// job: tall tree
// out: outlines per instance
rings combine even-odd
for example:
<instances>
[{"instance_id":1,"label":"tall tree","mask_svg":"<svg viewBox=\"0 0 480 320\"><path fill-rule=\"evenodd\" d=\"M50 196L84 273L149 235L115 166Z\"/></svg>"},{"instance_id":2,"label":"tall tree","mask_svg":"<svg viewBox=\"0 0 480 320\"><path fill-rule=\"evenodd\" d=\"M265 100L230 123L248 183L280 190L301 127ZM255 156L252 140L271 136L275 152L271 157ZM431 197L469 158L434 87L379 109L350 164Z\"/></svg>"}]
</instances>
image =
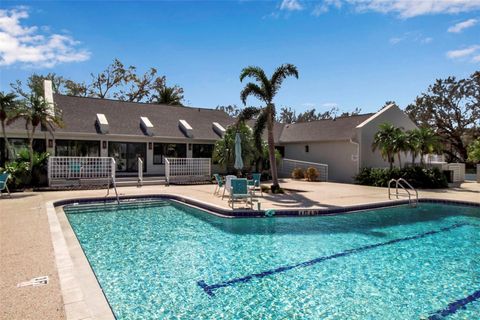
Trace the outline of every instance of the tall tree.
<instances>
[{"instance_id":1,"label":"tall tree","mask_svg":"<svg viewBox=\"0 0 480 320\"><path fill-rule=\"evenodd\" d=\"M372 145L372 151L376 151L378 149L383 159L387 161L389 164L390 169L393 169L394 157L398 149L395 144L395 142L399 134L400 129L395 127L389 123L384 123L379 126L379 131L374 135L374 139Z\"/></svg>"},{"instance_id":2,"label":"tall tree","mask_svg":"<svg viewBox=\"0 0 480 320\"><path fill-rule=\"evenodd\" d=\"M220 110L228 114L229 116L234 117L238 117L239 113L240 113L240 109L237 105L233 104L234 105L220 106L220 105L216 107L216 110Z\"/></svg>"},{"instance_id":3,"label":"tall tree","mask_svg":"<svg viewBox=\"0 0 480 320\"><path fill-rule=\"evenodd\" d=\"M297 122L297 118L295 110L294 110L290 107L282 107L280 111L280 114L277 119L278 122L283 123L289 124Z\"/></svg>"},{"instance_id":4,"label":"tall tree","mask_svg":"<svg viewBox=\"0 0 480 320\"><path fill-rule=\"evenodd\" d=\"M109 98L109 92L129 81L135 68L131 66L127 68L124 65L120 60L114 59L113 63L109 65L106 69L101 72L97 74L91 74L92 80L91 84L88 87L88 95L92 97L103 98ZM115 98L118 93L114 93Z\"/></svg>"},{"instance_id":5,"label":"tall tree","mask_svg":"<svg viewBox=\"0 0 480 320\"><path fill-rule=\"evenodd\" d=\"M158 104L163 104L175 106L182 106L183 94L183 89L177 86L169 87L163 86L156 89L156 93L152 95L152 99L151 102Z\"/></svg>"},{"instance_id":6,"label":"tall tree","mask_svg":"<svg viewBox=\"0 0 480 320\"><path fill-rule=\"evenodd\" d=\"M416 98L415 103L408 106L406 110L410 117L414 121L420 126L430 127L440 136L444 143L443 151L448 157L450 161L465 161L467 158L467 146L470 141L480 136L480 72L478 71L466 79L457 79L453 76L446 79L437 79L435 83L429 87L427 91Z\"/></svg>"},{"instance_id":7,"label":"tall tree","mask_svg":"<svg viewBox=\"0 0 480 320\"><path fill-rule=\"evenodd\" d=\"M39 95L35 92L32 91L28 96L23 99L21 107L17 111L7 122L7 124L11 123L19 119L23 119L25 122L25 128L27 132L29 152L30 156L30 170L33 168L34 160L33 142L36 130L39 125L45 127L53 136L54 134L55 127L62 127L63 123L61 117L61 111L57 108L53 108L45 99L43 95Z\"/></svg>"},{"instance_id":8,"label":"tall tree","mask_svg":"<svg viewBox=\"0 0 480 320\"><path fill-rule=\"evenodd\" d=\"M261 135L266 127L267 129L268 137L267 141L269 150L269 159L272 178L272 183L271 190L274 192L280 188L278 178L277 167L275 157L275 148L273 131L276 113L276 109L273 100L275 96L278 92L285 78L292 76L298 79L298 69L292 64L283 64L276 69L269 79L262 68L254 66L245 67L241 72L240 77L241 83L246 78L253 78L255 82L248 82L240 93L240 98L245 106L248 97L252 96L265 103L263 108L248 107L243 109L239 117L238 121L242 121L256 117L256 122L254 128L254 134L257 145L261 143Z\"/></svg>"},{"instance_id":9,"label":"tall tree","mask_svg":"<svg viewBox=\"0 0 480 320\"><path fill-rule=\"evenodd\" d=\"M18 104L16 100L16 95L12 93L8 93L0 92L0 118L3 136L5 144L5 148L9 153L11 149L5 129L7 120L11 117L14 112L15 114Z\"/></svg>"},{"instance_id":10,"label":"tall tree","mask_svg":"<svg viewBox=\"0 0 480 320\"><path fill-rule=\"evenodd\" d=\"M420 136L419 129L414 129L406 132L406 145L408 152L410 152L411 157L412 161L411 160L412 165L415 165L415 161L420 151Z\"/></svg>"}]
</instances>

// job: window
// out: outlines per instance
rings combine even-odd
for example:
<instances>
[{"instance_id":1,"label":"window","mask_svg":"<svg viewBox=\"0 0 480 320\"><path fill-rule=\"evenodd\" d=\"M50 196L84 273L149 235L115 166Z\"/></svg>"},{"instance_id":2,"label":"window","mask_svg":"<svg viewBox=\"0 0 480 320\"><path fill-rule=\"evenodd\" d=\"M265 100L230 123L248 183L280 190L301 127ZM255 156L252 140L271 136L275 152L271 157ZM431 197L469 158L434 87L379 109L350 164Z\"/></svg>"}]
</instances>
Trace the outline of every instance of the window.
<instances>
[{"instance_id":1,"label":"window","mask_svg":"<svg viewBox=\"0 0 480 320\"><path fill-rule=\"evenodd\" d=\"M70 140L55 140L55 152L56 156L89 156L96 157L100 156L100 141L92 141Z\"/></svg>"},{"instance_id":2,"label":"window","mask_svg":"<svg viewBox=\"0 0 480 320\"><path fill-rule=\"evenodd\" d=\"M1 157L5 158L1 161L11 160L15 159L17 154L23 149L28 149L28 139L18 138L9 138L8 140L10 144L11 149L9 153L5 150ZM46 151L46 144L44 139L33 139L33 150L36 152L41 153ZM1 144L5 147L1 150L7 149L6 148L3 143Z\"/></svg>"},{"instance_id":3,"label":"window","mask_svg":"<svg viewBox=\"0 0 480 320\"><path fill-rule=\"evenodd\" d=\"M165 157L178 158L186 158L186 144L164 143L154 143L153 148L153 164L164 164Z\"/></svg>"},{"instance_id":4,"label":"window","mask_svg":"<svg viewBox=\"0 0 480 320\"><path fill-rule=\"evenodd\" d=\"M305 148L305 152L308 153L309 151L309 145L306 145Z\"/></svg>"},{"instance_id":5,"label":"window","mask_svg":"<svg viewBox=\"0 0 480 320\"><path fill-rule=\"evenodd\" d=\"M192 156L194 158L212 158L212 157L214 146L213 144L195 144L193 145Z\"/></svg>"}]
</instances>

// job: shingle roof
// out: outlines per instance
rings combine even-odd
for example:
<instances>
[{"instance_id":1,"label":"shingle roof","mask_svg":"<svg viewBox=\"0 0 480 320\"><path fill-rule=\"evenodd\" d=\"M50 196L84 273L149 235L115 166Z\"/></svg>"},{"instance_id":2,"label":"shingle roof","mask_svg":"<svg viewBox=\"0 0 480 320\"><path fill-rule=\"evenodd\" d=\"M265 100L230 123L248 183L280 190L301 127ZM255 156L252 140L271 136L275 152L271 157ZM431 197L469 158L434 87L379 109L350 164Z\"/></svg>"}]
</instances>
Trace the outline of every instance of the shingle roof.
<instances>
[{"instance_id":1,"label":"shingle roof","mask_svg":"<svg viewBox=\"0 0 480 320\"><path fill-rule=\"evenodd\" d=\"M57 128L55 132L93 134L100 134L96 124L97 114L104 114L108 122L108 134L140 136L146 136L141 125L140 117L147 117L154 126L153 131L155 137L178 139L188 138L179 126L179 120L186 120L193 128L193 140L218 140L220 136L212 129L213 122L217 122L226 128L236 120L220 110L127 102L114 100L82 97L76 97L54 94L55 105L63 111L64 128ZM365 114L347 117L340 117L334 120L321 120L303 123L288 124L274 123L274 139L276 143L310 142L319 141L338 141L351 139L355 132L355 127L374 114ZM15 129L20 130L24 129L24 122L20 120L8 126L8 129ZM267 139L267 131L265 130L262 138ZM254 121L249 121L249 126L254 127Z\"/></svg>"},{"instance_id":2,"label":"shingle roof","mask_svg":"<svg viewBox=\"0 0 480 320\"><path fill-rule=\"evenodd\" d=\"M105 99L66 96L57 94L53 96L57 107L62 110L65 127L55 130L59 132L82 133L97 133L96 122L96 114L100 113L106 116L109 125L109 134L133 135L144 136L145 134L141 127L140 117L147 117L154 126L153 131L155 137L182 138L186 137L179 126L179 120L186 120L193 128L193 139L217 140L219 137L212 128L212 122L217 122L225 127L235 121L224 112L219 110L185 107L127 102Z\"/></svg>"},{"instance_id":3,"label":"shingle roof","mask_svg":"<svg viewBox=\"0 0 480 320\"><path fill-rule=\"evenodd\" d=\"M340 117L333 120L321 120L302 123L288 124L284 125L280 138L280 143L306 142L323 141L337 141L348 140L354 136L355 132L355 127L373 115L373 113L366 114L344 117Z\"/></svg>"}]
</instances>

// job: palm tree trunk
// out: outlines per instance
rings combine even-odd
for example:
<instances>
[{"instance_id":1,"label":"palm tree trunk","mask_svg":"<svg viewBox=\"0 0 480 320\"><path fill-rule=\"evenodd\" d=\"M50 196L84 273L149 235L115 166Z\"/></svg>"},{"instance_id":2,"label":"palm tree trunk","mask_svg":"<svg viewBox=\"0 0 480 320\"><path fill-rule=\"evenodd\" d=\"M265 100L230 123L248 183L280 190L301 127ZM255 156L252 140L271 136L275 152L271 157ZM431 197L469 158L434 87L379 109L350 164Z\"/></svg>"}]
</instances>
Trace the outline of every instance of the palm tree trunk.
<instances>
[{"instance_id":1,"label":"palm tree trunk","mask_svg":"<svg viewBox=\"0 0 480 320\"><path fill-rule=\"evenodd\" d=\"M5 144L5 150L7 153L7 158L11 151L11 149L7 136L5 127L5 123L3 120L1 123L2 129L2 133L4 138Z\"/></svg>"},{"instance_id":2,"label":"palm tree trunk","mask_svg":"<svg viewBox=\"0 0 480 320\"><path fill-rule=\"evenodd\" d=\"M395 162L391 160L393 160L393 156L389 153L386 155L388 156L388 160L390 168L391 171L393 168L393 162Z\"/></svg>"},{"instance_id":3,"label":"palm tree trunk","mask_svg":"<svg viewBox=\"0 0 480 320\"><path fill-rule=\"evenodd\" d=\"M29 151L30 161L29 166L30 172L32 172L33 166L34 154L33 147L34 133L35 135L36 126L31 125L33 126L32 127L31 132L27 129L29 144Z\"/></svg>"},{"instance_id":4,"label":"palm tree trunk","mask_svg":"<svg viewBox=\"0 0 480 320\"><path fill-rule=\"evenodd\" d=\"M274 192L278 189L280 188L278 180L278 176L275 155L275 149L273 131L273 114L270 112L268 116L267 126L268 134L268 140L269 156L270 166L272 178L272 184L271 188L272 192Z\"/></svg>"},{"instance_id":5,"label":"palm tree trunk","mask_svg":"<svg viewBox=\"0 0 480 320\"><path fill-rule=\"evenodd\" d=\"M402 166L401 165L401 155L399 152L398 154L399 166L400 170Z\"/></svg>"}]
</instances>

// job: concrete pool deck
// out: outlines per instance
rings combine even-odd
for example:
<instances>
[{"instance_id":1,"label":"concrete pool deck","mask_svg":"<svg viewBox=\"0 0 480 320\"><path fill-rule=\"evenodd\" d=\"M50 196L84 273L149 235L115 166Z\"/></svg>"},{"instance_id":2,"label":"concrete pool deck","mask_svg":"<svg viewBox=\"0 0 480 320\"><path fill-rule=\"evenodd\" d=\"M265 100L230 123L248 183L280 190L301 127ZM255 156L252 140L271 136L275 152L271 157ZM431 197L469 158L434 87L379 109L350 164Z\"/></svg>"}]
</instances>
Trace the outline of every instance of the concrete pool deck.
<instances>
[{"instance_id":1,"label":"concrete pool deck","mask_svg":"<svg viewBox=\"0 0 480 320\"><path fill-rule=\"evenodd\" d=\"M58 272L52 237L47 210L47 203L64 199L96 197L105 197L105 190L81 190L79 191L30 192L12 194L11 198L3 197L0 202L0 319L88 319L93 316L77 308L74 291L70 292L71 300L66 300L62 294ZM319 208L326 208L388 201L387 190L383 188L334 183L296 181L288 179L282 182L282 187L291 190L284 195L265 195L260 200L262 209ZM228 208L227 199L222 200L220 196L213 196L215 185L195 185L191 186L162 186L126 187L118 189L120 195L171 194L189 197L221 207ZM419 190L419 198L429 198L468 201L480 203L480 183L466 182L457 188L434 190ZM50 281L46 286L17 288L17 283L48 274ZM60 219L60 224L66 223Z\"/></svg>"}]
</instances>

